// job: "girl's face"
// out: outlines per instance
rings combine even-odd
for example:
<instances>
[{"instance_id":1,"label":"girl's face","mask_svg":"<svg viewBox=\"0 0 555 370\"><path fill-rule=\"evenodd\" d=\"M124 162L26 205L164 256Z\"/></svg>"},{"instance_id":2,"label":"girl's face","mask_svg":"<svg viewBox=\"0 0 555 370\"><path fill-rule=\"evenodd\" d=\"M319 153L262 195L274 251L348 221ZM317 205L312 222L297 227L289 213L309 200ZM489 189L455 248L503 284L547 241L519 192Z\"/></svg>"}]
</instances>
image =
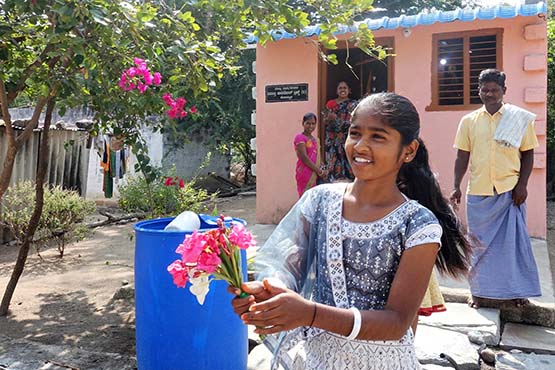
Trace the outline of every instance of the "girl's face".
<instances>
[{"instance_id":1,"label":"girl's face","mask_svg":"<svg viewBox=\"0 0 555 370\"><path fill-rule=\"evenodd\" d=\"M302 122L302 124L304 129L304 133L308 135L309 135L315 130L316 126L316 119L314 118L310 118Z\"/></svg>"},{"instance_id":2,"label":"girl's face","mask_svg":"<svg viewBox=\"0 0 555 370\"><path fill-rule=\"evenodd\" d=\"M371 180L392 178L390 180L395 181L399 170L402 165L406 160L407 155L411 152L410 145L405 147L401 145L401 136L399 132L381 121L371 107L362 107L358 111L349 129L349 133L345 145L346 154L354 175L358 180ZM408 157L412 160L412 155Z\"/></svg>"},{"instance_id":3,"label":"girl's face","mask_svg":"<svg viewBox=\"0 0 555 370\"><path fill-rule=\"evenodd\" d=\"M346 82L340 82L337 87L337 94L338 98L343 99L347 99L350 93L350 89Z\"/></svg>"}]
</instances>

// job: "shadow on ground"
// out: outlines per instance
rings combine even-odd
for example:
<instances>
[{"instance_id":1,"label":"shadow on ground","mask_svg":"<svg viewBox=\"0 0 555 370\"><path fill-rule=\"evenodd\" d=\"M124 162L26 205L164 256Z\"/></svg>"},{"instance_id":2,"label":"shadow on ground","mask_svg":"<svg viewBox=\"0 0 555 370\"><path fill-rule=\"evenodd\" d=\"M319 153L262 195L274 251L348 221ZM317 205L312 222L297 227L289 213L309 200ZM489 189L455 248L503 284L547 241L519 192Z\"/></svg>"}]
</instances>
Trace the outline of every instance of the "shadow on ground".
<instances>
[{"instance_id":1,"label":"shadow on ground","mask_svg":"<svg viewBox=\"0 0 555 370\"><path fill-rule=\"evenodd\" d=\"M69 345L84 350L109 353L115 353L132 356L135 354L135 343L134 302L132 292L121 299L113 299L103 307L97 308L95 304L90 302L85 291L78 290L65 294L52 293L48 294L41 294L37 297L41 302L39 311L35 313L36 319L13 320L9 317L0 318L0 332L13 338L30 340L45 344Z\"/></svg>"}]
</instances>

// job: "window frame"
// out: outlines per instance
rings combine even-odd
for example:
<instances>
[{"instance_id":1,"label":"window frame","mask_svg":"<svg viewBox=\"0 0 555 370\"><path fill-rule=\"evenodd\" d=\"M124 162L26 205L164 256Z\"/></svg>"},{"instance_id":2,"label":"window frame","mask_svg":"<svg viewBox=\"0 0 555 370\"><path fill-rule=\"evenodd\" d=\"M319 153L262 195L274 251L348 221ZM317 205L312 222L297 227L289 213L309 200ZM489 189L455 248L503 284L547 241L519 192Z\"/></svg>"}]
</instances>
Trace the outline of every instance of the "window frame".
<instances>
[{"instance_id":1,"label":"window frame","mask_svg":"<svg viewBox=\"0 0 555 370\"><path fill-rule=\"evenodd\" d=\"M470 58L468 53L470 45L470 38L480 36L496 36L496 68L502 71L503 67L502 62L503 28L491 28L472 31L453 32L432 34L432 39L431 83L431 96L432 100L429 106L426 107L426 111L448 111L471 110L479 108L482 104L471 104L470 101ZM463 97L464 104L458 105L439 105L438 68L438 63L439 41L452 38L463 38Z\"/></svg>"}]
</instances>

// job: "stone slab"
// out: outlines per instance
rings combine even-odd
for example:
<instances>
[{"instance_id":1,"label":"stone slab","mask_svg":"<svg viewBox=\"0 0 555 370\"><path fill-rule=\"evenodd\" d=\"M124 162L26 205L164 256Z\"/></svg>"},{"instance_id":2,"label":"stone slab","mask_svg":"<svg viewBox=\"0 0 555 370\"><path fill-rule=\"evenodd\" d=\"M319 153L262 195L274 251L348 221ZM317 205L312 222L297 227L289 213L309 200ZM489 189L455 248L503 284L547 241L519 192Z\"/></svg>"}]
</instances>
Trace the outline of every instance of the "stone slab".
<instances>
[{"instance_id":1,"label":"stone slab","mask_svg":"<svg viewBox=\"0 0 555 370\"><path fill-rule=\"evenodd\" d=\"M495 370L551 370L555 369L555 356L551 355L533 354L519 354L503 353L497 355Z\"/></svg>"},{"instance_id":2,"label":"stone slab","mask_svg":"<svg viewBox=\"0 0 555 370\"><path fill-rule=\"evenodd\" d=\"M529 352L549 354L555 354L555 329L544 327L519 324L509 323L505 325L500 344L501 348L508 349L512 349L514 348Z\"/></svg>"},{"instance_id":3,"label":"stone slab","mask_svg":"<svg viewBox=\"0 0 555 370\"><path fill-rule=\"evenodd\" d=\"M417 356L420 362L425 365L447 365L444 359L439 356L443 353L455 360L461 370L478 370L478 346L471 343L466 335L453 330L444 329L428 326L419 326L417 331L415 343Z\"/></svg>"},{"instance_id":4,"label":"stone slab","mask_svg":"<svg viewBox=\"0 0 555 370\"><path fill-rule=\"evenodd\" d=\"M483 342L489 345L498 345L500 336L500 309L483 308L477 309L470 308L467 304L459 303L446 303L447 312L435 313L430 316L419 318L419 325L440 328L444 328L456 331L460 333L467 334L472 333L472 338L482 338Z\"/></svg>"}]
</instances>

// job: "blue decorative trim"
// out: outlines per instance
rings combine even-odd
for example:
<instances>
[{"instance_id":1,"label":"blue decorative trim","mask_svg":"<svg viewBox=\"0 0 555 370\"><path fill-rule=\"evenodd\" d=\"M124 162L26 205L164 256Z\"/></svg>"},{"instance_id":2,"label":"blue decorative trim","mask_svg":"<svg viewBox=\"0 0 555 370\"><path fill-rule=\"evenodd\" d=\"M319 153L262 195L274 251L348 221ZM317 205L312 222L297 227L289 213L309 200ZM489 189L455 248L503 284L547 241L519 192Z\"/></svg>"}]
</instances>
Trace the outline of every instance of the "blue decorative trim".
<instances>
[{"instance_id":1,"label":"blue decorative trim","mask_svg":"<svg viewBox=\"0 0 555 370\"><path fill-rule=\"evenodd\" d=\"M424 11L415 15L403 15L394 18L384 17L377 19L367 19L356 23L352 26L339 26L337 31L333 34L339 35L351 32L356 32L361 24L366 24L370 30L405 28L409 28L437 23L449 23L457 20L466 22L477 20L492 20L498 18L506 19L518 16L535 16L547 12L547 3L543 1L535 4L503 5L497 5L493 7L456 9L449 11ZM278 41L284 39L294 39L298 35L282 30L277 30L270 32L274 41ZM317 25L305 27L302 33L302 37L318 36L321 32L321 28ZM244 40L247 44L253 44L257 42L259 38L249 33Z\"/></svg>"}]
</instances>

